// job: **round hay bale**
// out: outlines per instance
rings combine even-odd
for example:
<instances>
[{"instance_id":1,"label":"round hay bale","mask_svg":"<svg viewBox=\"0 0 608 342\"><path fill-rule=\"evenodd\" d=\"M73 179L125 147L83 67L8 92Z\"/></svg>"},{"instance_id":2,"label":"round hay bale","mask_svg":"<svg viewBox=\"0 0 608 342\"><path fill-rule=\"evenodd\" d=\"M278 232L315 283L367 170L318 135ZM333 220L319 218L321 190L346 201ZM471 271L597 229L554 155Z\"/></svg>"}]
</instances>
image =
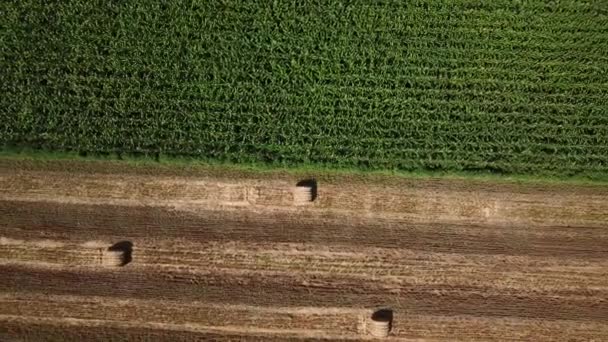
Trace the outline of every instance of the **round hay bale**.
<instances>
[{"instance_id":1,"label":"round hay bale","mask_svg":"<svg viewBox=\"0 0 608 342\"><path fill-rule=\"evenodd\" d=\"M381 309L373 312L367 325L367 331L371 336L376 337L388 337L392 327L393 312L389 309Z\"/></svg>"},{"instance_id":2,"label":"round hay bale","mask_svg":"<svg viewBox=\"0 0 608 342\"><path fill-rule=\"evenodd\" d=\"M106 249L101 249L101 265L108 267L118 267L122 266L126 264L128 259L126 253L123 251L110 250Z\"/></svg>"},{"instance_id":3,"label":"round hay bale","mask_svg":"<svg viewBox=\"0 0 608 342\"><path fill-rule=\"evenodd\" d=\"M314 178L310 178L299 181L293 189L293 196L295 205L305 205L310 203L316 200L317 196L317 182Z\"/></svg>"},{"instance_id":4,"label":"round hay bale","mask_svg":"<svg viewBox=\"0 0 608 342\"><path fill-rule=\"evenodd\" d=\"M299 205L305 205L311 203L313 200L313 188L310 186L296 186L293 191L294 197L294 204Z\"/></svg>"}]
</instances>

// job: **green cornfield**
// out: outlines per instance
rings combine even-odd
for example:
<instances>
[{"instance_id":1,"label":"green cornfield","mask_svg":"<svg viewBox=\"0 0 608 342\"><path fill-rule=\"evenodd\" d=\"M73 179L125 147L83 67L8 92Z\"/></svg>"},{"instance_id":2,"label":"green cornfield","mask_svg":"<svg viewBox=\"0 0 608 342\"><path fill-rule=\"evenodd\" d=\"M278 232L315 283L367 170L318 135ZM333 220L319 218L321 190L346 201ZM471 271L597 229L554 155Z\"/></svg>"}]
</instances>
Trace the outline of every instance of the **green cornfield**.
<instances>
[{"instance_id":1,"label":"green cornfield","mask_svg":"<svg viewBox=\"0 0 608 342\"><path fill-rule=\"evenodd\" d=\"M226 162L400 170L487 171L506 173L545 173L572 174L608 171L608 0L491 0L229 1L161 1L69 0L61 1L3 0L0 5L0 146L47 150L185 156Z\"/></svg>"}]
</instances>

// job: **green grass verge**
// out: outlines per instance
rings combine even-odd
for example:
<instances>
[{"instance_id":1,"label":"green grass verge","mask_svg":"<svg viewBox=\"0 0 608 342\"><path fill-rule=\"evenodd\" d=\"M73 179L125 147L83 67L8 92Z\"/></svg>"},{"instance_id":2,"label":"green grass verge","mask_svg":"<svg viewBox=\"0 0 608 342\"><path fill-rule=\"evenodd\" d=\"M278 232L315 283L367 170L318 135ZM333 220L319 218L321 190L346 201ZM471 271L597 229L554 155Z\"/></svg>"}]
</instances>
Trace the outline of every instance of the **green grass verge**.
<instances>
[{"instance_id":1,"label":"green grass verge","mask_svg":"<svg viewBox=\"0 0 608 342\"><path fill-rule=\"evenodd\" d=\"M573 176L565 176L558 174L526 175L506 175L480 171L473 172L469 171L454 172L450 171L418 171L412 172L396 170L379 170L373 171L354 168L330 168L313 165L288 166L272 165L265 163L251 164L219 162L215 160L204 161L198 158L191 158L164 156L103 154L86 154L71 152L45 151L29 149L5 149L0 151L0 162L31 162L35 165L43 165L47 163L57 163L59 170L65 166L61 162L75 162L81 165L91 162L91 171L103 171L108 165L107 171L112 172L114 166L125 166L124 170L135 172L142 171L146 173L179 173L185 171L197 173L210 173L217 176L221 175L239 177L243 176L248 177L273 178L278 175L297 177L315 177L325 179L352 177L356 178L360 181L383 182L392 182L401 179L434 179L484 181L496 183L515 183L535 185L575 185L608 186L608 177L605 173L595 174L584 174Z\"/></svg>"},{"instance_id":2,"label":"green grass verge","mask_svg":"<svg viewBox=\"0 0 608 342\"><path fill-rule=\"evenodd\" d=\"M227 163L370 170L478 172L567 176L608 174L608 1L418 0L290 1L140 1L77 0L42 2L8 0L0 4L3 19L0 34L0 145L59 151L83 151L87 153L170 155Z\"/></svg>"}]
</instances>

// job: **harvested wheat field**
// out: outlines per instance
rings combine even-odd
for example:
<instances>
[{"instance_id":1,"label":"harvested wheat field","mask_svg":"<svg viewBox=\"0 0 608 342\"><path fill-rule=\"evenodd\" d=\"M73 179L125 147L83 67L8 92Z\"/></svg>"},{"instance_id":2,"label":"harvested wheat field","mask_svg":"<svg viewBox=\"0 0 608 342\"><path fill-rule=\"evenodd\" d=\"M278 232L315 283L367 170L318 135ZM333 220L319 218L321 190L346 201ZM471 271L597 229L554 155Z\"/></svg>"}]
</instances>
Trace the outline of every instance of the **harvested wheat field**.
<instances>
[{"instance_id":1,"label":"harvested wheat field","mask_svg":"<svg viewBox=\"0 0 608 342\"><path fill-rule=\"evenodd\" d=\"M223 340L436 340L487 341L608 340L608 187L598 186L493 182L481 180L413 179L384 176L307 175L278 172L261 173L204 168L176 168L87 161L27 161L1 160L0 171L0 340L149 340L184 341L196 339Z\"/></svg>"}]
</instances>

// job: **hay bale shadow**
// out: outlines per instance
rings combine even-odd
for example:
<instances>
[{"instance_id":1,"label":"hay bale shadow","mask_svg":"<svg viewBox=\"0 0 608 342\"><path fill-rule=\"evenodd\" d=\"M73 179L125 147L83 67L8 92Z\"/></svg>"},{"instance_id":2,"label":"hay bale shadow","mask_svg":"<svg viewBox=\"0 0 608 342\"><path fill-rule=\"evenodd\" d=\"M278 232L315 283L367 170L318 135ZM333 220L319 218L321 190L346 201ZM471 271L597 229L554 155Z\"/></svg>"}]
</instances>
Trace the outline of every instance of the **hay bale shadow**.
<instances>
[{"instance_id":1,"label":"hay bale shadow","mask_svg":"<svg viewBox=\"0 0 608 342\"><path fill-rule=\"evenodd\" d=\"M389 322L389 323L393 321L393 310L388 308L385 308L374 311L371 318L375 321L384 322Z\"/></svg>"}]
</instances>

